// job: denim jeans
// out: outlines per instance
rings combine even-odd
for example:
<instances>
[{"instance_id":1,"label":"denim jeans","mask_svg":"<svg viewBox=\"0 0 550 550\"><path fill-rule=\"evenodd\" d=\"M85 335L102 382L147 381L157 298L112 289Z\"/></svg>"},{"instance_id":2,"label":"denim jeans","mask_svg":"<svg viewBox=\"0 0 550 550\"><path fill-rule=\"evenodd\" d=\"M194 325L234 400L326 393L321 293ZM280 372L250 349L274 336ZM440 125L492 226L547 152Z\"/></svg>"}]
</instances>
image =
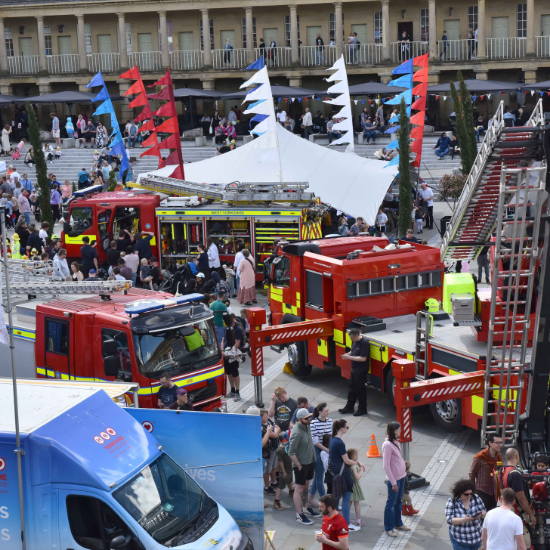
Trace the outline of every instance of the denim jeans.
<instances>
[{"instance_id":1,"label":"denim jeans","mask_svg":"<svg viewBox=\"0 0 550 550\"><path fill-rule=\"evenodd\" d=\"M219 345L221 346L222 340L224 338L224 334L225 328L223 327L219 327L215 326L216 333Z\"/></svg>"},{"instance_id":2,"label":"denim jeans","mask_svg":"<svg viewBox=\"0 0 550 550\"><path fill-rule=\"evenodd\" d=\"M397 493L393 491L391 483L386 481L388 492L388 496L384 513L384 527L386 531L391 531L396 527L401 527L403 523L401 514L402 510L402 499L404 491L405 477L404 477L396 482L398 489Z\"/></svg>"},{"instance_id":3,"label":"denim jeans","mask_svg":"<svg viewBox=\"0 0 550 550\"><path fill-rule=\"evenodd\" d=\"M132 274L132 278L133 286L135 289L137 277L137 272L133 273Z\"/></svg>"},{"instance_id":4,"label":"denim jeans","mask_svg":"<svg viewBox=\"0 0 550 550\"><path fill-rule=\"evenodd\" d=\"M324 483L324 476L325 472L323 463L320 456L321 450L315 446L316 460L314 466L314 478L312 481L310 489L310 493L312 496L318 493L320 497L326 494Z\"/></svg>"},{"instance_id":5,"label":"denim jeans","mask_svg":"<svg viewBox=\"0 0 550 550\"><path fill-rule=\"evenodd\" d=\"M342 501L342 509L341 511L342 515L348 524L349 526L350 522L350 505L351 491L346 491L343 496ZM338 508L339 502L339 501L336 504Z\"/></svg>"},{"instance_id":6,"label":"denim jeans","mask_svg":"<svg viewBox=\"0 0 550 550\"><path fill-rule=\"evenodd\" d=\"M440 148L435 150L435 154L440 158L444 157L445 156L449 153L449 149L440 149Z\"/></svg>"},{"instance_id":7,"label":"denim jeans","mask_svg":"<svg viewBox=\"0 0 550 550\"><path fill-rule=\"evenodd\" d=\"M377 131L373 130L367 130L365 129L363 133L364 135L367 139L367 143L369 143L371 136L372 138L374 143L376 141L377 133Z\"/></svg>"},{"instance_id":8,"label":"denim jeans","mask_svg":"<svg viewBox=\"0 0 550 550\"><path fill-rule=\"evenodd\" d=\"M457 541L453 536L449 530L450 539L453 549L454 550L479 550L479 549L481 545L481 540L478 542L471 544L469 544Z\"/></svg>"},{"instance_id":9,"label":"denim jeans","mask_svg":"<svg viewBox=\"0 0 550 550\"><path fill-rule=\"evenodd\" d=\"M24 212L25 222L28 224L30 224L30 213L28 212Z\"/></svg>"}]
</instances>

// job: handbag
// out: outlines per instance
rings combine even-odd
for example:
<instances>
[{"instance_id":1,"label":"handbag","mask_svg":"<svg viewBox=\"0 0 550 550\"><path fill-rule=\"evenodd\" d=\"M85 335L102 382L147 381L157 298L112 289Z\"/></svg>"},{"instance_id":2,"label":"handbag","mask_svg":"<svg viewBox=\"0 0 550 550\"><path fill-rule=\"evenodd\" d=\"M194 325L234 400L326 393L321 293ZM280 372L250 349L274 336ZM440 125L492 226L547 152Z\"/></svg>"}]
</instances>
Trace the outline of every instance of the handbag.
<instances>
[{"instance_id":1,"label":"handbag","mask_svg":"<svg viewBox=\"0 0 550 550\"><path fill-rule=\"evenodd\" d=\"M213 134L213 129L211 124L209 127L209 134Z\"/></svg>"},{"instance_id":2,"label":"handbag","mask_svg":"<svg viewBox=\"0 0 550 550\"><path fill-rule=\"evenodd\" d=\"M76 138L77 140L78 136L78 132L76 130L73 135L75 139Z\"/></svg>"},{"instance_id":3,"label":"handbag","mask_svg":"<svg viewBox=\"0 0 550 550\"><path fill-rule=\"evenodd\" d=\"M332 494L337 501L349 490L347 482L342 475L345 467L345 462L343 462L340 473L334 476L332 484Z\"/></svg>"}]
</instances>

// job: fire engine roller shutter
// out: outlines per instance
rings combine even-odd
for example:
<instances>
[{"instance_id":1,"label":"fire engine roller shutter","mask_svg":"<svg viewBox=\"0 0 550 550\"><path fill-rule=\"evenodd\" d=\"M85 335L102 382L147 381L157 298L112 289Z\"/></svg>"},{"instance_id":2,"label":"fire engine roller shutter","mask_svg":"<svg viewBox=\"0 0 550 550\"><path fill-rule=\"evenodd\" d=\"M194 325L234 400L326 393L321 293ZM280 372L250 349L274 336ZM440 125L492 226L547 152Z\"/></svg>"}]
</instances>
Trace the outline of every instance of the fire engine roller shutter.
<instances>
[{"instance_id":1,"label":"fire engine roller shutter","mask_svg":"<svg viewBox=\"0 0 550 550\"><path fill-rule=\"evenodd\" d=\"M462 356L431 346L431 354L432 362L451 369L456 370L462 373L474 372L478 370L478 364L476 360Z\"/></svg>"},{"instance_id":2,"label":"fire engine roller shutter","mask_svg":"<svg viewBox=\"0 0 550 550\"><path fill-rule=\"evenodd\" d=\"M412 274L407 274L376 279L349 282L347 285L347 298L351 299L402 291L441 286L441 270L429 272L423 272Z\"/></svg>"},{"instance_id":3,"label":"fire engine roller shutter","mask_svg":"<svg viewBox=\"0 0 550 550\"><path fill-rule=\"evenodd\" d=\"M323 308L323 275L312 271L306 270L306 304L311 307L322 310Z\"/></svg>"}]
</instances>

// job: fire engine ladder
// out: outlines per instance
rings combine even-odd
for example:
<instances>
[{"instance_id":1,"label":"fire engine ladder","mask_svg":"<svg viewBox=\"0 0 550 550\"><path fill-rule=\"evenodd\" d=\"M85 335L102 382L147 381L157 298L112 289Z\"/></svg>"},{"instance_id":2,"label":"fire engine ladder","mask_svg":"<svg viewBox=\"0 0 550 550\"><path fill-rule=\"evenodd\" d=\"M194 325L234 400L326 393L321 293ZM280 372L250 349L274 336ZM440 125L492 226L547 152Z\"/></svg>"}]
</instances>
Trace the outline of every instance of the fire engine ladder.
<instances>
[{"instance_id":1,"label":"fire engine ladder","mask_svg":"<svg viewBox=\"0 0 550 550\"><path fill-rule=\"evenodd\" d=\"M428 373L426 359L427 342L433 329L433 317L426 311L418 311L416 317L416 340L415 351L416 379L423 380L428 378Z\"/></svg>"},{"instance_id":2,"label":"fire engine ladder","mask_svg":"<svg viewBox=\"0 0 550 550\"><path fill-rule=\"evenodd\" d=\"M442 261L474 260L489 240L496 227L499 215L500 187L501 172L503 168L517 168L520 164L538 157L541 142L540 137L544 127L542 100L539 100L533 114L524 127L506 127L503 115L503 102L501 102L479 151L441 244ZM505 172L508 178L512 178L512 173Z\"/></svg>"},{"instance_id":3,"label":"fire engine ladder","mask_svg":"<svg viewBox=\"0 0 550 550\"><path fill-rule=\"evenodd\" d=\"M305 191L309 188L309 183L244 183L236 182L222 186L200 183L195 183L171 178L155 176L141 177L140 183L127 183L131 188L145 189L183 196L197 196L209 199L232 203L243 202L289 202L294 203L315 201L316 197L313 192Z\"/></svg>"},{"instance_id":4,"label":"fire engine ladder","mask_svg":"<svg viewBox=\"0 0 550 550\"><path fill-rule=\"evenodd\" d=\"M547 166L545 160L540 165L527 168L515 168L501 167L501 172L496 235L492 276L492 297L491 301L489 335L487 346L487 364L485 374L484 401L481 436L483 442L488 434L497 434L501 436L505 445L515 445L518 434L526 366L531 362L528 344L533 294L537 269L537 261L541 260L543 248L538 238L540 229L542 207L546 197L545 188ZM512 205L514 210L513 219L509 213L509 209ZM533 381L530 375L529 384Z\"/></svg>"}]
</instances>

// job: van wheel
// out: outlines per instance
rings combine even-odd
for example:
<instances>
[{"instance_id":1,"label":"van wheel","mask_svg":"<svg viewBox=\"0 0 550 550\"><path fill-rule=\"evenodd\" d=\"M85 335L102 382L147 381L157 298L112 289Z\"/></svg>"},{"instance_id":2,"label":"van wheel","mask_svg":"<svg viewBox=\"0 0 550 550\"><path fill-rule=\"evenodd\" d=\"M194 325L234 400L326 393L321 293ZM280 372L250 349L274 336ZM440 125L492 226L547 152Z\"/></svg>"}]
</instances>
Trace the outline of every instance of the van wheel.
<instances>
[{"instance_id":1,"label":"van wheel","mask_svg":"<svg viewBox=\"0 0 550 550\"><path fill-rule=\"evenodd\" d=\"M296 377L304 377L310 375L312 368L313 367L307 363L307 346L305 341L300 341L287 345L288 358L292 371ZM283 325L302 321L302 319L292 314L284 314L281 323Z\"/></svg>"},{"instance_id":2,"label":"van wheel","mask_svg":"<svg viewBox=\"0 0 550 550\"><path fill-rule=\"evenodd\" d=\"M448 400L430 404L432 414L437 424L449 433L455 433L459 432L463 429L462 420L462 404L461 399L450 399Z\"/></svg>"},{"instance_id":3,"label":"van wheel","mask_svg":"<svg viewBox=\"0 0 550 550\"><path fill-rule=\"evenodd\" d=\"M387 394L390 404L395 408L395 379L393 375L391 364L386 374L385 381L385 390Z\"/></svg>"}]
</instances>

